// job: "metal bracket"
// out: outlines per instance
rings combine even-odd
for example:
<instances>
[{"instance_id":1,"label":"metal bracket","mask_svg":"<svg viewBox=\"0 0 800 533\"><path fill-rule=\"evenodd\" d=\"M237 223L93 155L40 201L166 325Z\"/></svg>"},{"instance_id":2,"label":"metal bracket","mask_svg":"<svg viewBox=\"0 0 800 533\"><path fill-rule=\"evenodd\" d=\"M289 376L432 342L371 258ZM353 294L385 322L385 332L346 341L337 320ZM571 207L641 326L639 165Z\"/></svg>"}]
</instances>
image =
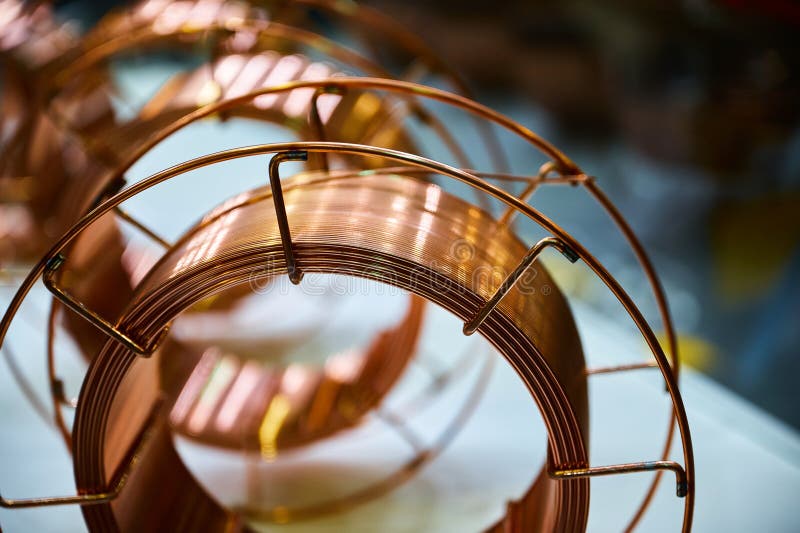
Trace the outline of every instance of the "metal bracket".
<instances>
[{"instance_id":1,"label":"metal bracket","mask_svg":"<svg viewBox=\"0 0 800 533\"><path fill-rule=\"evenodd\" d=\"M168 328L164 329L155 341L153 346L145 347L121 331L113 324L90 309L82 302L78 300L59 286L55 279L56 272L62 266L66 259L64 255L58 253L47 262L43 275L43 281L48 290L60 301L66 306L110 337L116 340L140 356L149 357L156 349L166 335Z\"/></svg>"},{"instance_id":2,"label":"metal bracket","mask_svg":"<svg viewBox=\"0 0 800 533\"><path fill-rule=\"evenodd\" d=\"M464 324L463 333L468 336L473 334L487 318L491 312L495 309L502 299L546 247L551 246L555 248L572 263L575 263L580 257L560 239L553 237L546 237L535 244L528 252L514 271L505 279L497 290L478 312L474 318Z\"/></svg>"},{"instance_id":3,"label":"metal bracket","mask_svg":"<svg viewBox=\"0 0 800 533\"><path fill-rule=\"evenodd\" d=\"M676 479L676 496L682 498L688 494L688 484L684 468L679 464L673 461L662 461L653 461L604 466L573 469L563 469L549 470L548 475L552 478L558 480L563 480L577 478L644 472L648 472L664 470L669 470L675 473Z\"/></svg>"},{"instance_id":4,"label":"metal bracket","mask_svg":"<svg viewBox=\"0 0 800 533\"><path fill-rule=\"evenodd\" d=\"M307 161L308 155L308 151L288 151L275 154L271 159L269 165L269 177L277 220L283 248L286 260L288 275L291 282L296 285L300 283L303 277L303 273L297 266L291 239L291 235L281 185L278 167L284 161Z\"/></svg>"}]
</instances>

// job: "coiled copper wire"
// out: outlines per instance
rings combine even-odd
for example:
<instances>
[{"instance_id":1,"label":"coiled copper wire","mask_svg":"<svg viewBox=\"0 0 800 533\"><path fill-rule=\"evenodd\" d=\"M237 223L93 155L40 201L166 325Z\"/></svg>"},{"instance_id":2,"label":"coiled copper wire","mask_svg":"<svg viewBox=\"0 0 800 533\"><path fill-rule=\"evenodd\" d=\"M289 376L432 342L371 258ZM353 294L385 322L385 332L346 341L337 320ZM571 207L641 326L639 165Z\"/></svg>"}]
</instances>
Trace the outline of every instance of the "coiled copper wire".
<instances>
[{"instance_id":1,"label":"coiled copper wire","mask_svg":"<svg viewBox=\"0 0 800 533\"><path fill-rule=\"evenodd\" d=\"M664 377L681 433L684 447L685 475L679 487L680 493L686 495L684 519L684 530L688 531L691 527L694 487L693 458L685 411L676 384L675 378L669 369L664 355L652 331L630 298L594 257L581 245L551 221L517 199L470 174L418 156L364 146L357 146L332 143L285 143L267 146L258 146L226 151L190 161L162 172L121 192L85 217L50 250L54 254L61 250L84 228L124 200L158 183L178 174L216 162L258 154L300 150L317 151L335 151L384 157L456 178L503 201L524 213L561 240L597 274L623 305L639 328L652 351ZM585 448L568 445L558 451L553 447L564 443L561 439L570 432L550 433L551 459L558 469L572 469L577 476L567 475L557 481L537 482L527 495L533 498L551 484L565 488L566 494L554 500L556 505L576 501L572 496L578 496L586 485L582 472L589 472L580 466L585 462ZM88 385L94 381L106 383L98 389L98 403L86 411L88 418L100 423L99 427L94 423L89 424L95 429L87 429L93 437L79 444L75 443L76 452L84 446L99 445L100 436L105 434L105 421L111 408L110 399L105 394L121 385L122 376L113 372L107 375L103 372L91 372L87 378L85 391L92 390ZM89 453L85 459L95 461L88 478L78 475L79 479L95 479L98 483L87 489L81 482L82 489L93 494L98 486L105 487L120 475L119 471L109 474L108 478L99 475L105 467L120 466L129 452L122 451L126 442L134 441L137 435L131 435L131 425L127 424L128 432L121 436L117 435L111 458L101 459L94 453ZM0 325L0 333L4 334L13 316L34 280L42 273L45 267L44 259L28 276L12 302ZM528 353L511 357L512 365L522 374L541 372L531 366ZM571 522L586 514L561 509L557 516L548 515L550 520L566 521L580 528L580 523ZM528 517L535 513L541 503L521 506L507 516ZM560 384L546 392L555 396L542 399L541 410L562 404L556 391ZM135 358L131 351L109 361L112 370L120 364L126 369ZM97 507L99 520L111 520L108 505L101 504ZM563 423L574 423L576 417L567 415L559 409L559 416L565 417L555 421L556 427ZM535 382L543 376L532 375L524 378L532 389L541 384ZM599 469L604 473L633 471L629 468L610 467ZM496 313L490 316L481 332L491 336L487 329L500 314ZM147 410L138 409L138 413L131 420L143 420L149 417ZM161 329L146 332L160 337ZM223 515L208 511L221 520L225 520ZM509 338L505 336L496 343L501 345ZM548 414L544 414L546 423L551 430ZM95 516L88 506L85 511L89 515ZM576 461L570 460L576 452L579 456ZM168 321L170 317L161 315L160 319ZM105 381L116 375L113 382ZM553 374L545 372L544 379ZM467 315L462 307L461 316ZM436 301L436 295L432 293L431 298ZM194 497L199 497L197 493L191 491ZM109 527L112 522L102 522ZM550 504L554 501L545 498Z\"/></svg>"},{"instance_id":2,"label":"coiled copper wire","mask_svg":"<svg viewBox=\"0 0 800 533\"><path fill-rule=\"evenodd\" d=\"M558 152L553 150L550 155L554 155L558 166L561 170L561 171L566 173L573 172L577 172L577 167L571 167L567 161L567 160L560 158ZM690 483L691 481L691 450L690 445L687 454L687 471L689 471L690 477ZM544 489L537 489L537 487L545 486L554 482L537 482L530 494L532 494L535 492L543 490ZM688 522L685 522L685 526L691 523L691 516L690 512L687 512L687 518ZM676 405L676 412L679 416L682 408L678 405ZM188 123L184 120L182 120L177 123L179 127ZM667 379L668 384L668 388L673 389L670 384L670 380L665 374L665 379ZM294 85L294 88L304 87L304 84L300 83ZM198 115L193 113L189 118L193 121ZM525 512L528 512L532 508L530 506L519 508L525 510L529 510ZM687 508L691 509L690 500L691 499L687 499ZM218 107L222 108L226 105L235 105L235 103L227 103ZM647 265L648 267L650 263L646 263L645 266L649 274L652 269L647 269ZM657 299L661 293L659 290L656 291ZM512 511L509 516L515 512L522 512L518 509L517 511ZM646 337L648 337L646 327L644 332ZM279 89L282 90L287 90L287 86ZM203 112L207 111L214 106L210 106L209 109L204 109ZM689 495L693 494L693 490L689 490ZM667 327L669 331L671 328L668 322ZM173 131L175 130L171 127L166 129ZM625 305L629 310L631 309L629 305ZM647 341L652 343L650 337ZM666 306L662 306L662 310L664 310ZM622 227L626 227L623 222ZM660 306L662 303L660 300L659 302ZM7 327L7 324L4 324L4 327ZM682 431L684 428L682 425L681 427ZM557 483L566 483L562 481ZM673 355L676 353L672 350ZM367 81L366 83L368 84L371 82ZM343 85L347 85L347 83L343 83ZM656 353L657 357L658 359L658 353ZM334 85L329 83L328 85ZM311 83L309 86L313 86ZM662 365L662 371L664 369ZM573 483L571 480L569 483ZM106 484L101 486L107 486ZM657 348L655 351L658 352ZM163 134L160 133L159 136ZM13 309L11 311L13 314ZM639 322L637 320L637 325ZM566 464L562 466L567 466ZM636 316L633 317L636 319ZM658 362L661 363L661 360ZM357 84L353 84L354 86ZM425 91L429 93L429 91ZM592 190L590 187L590 191ZM642 327L640 323L640 327ZM124 173L124 167L123 171ZM635 315L635 313L632 314ZM672 339L669 340L672 341ZM663 353L662 356L663 359Z\"/></svg>"},{"instance_id":3,"label":"coiled copper wire","mask_svg":"<svg viewBox=\"0 0 800 533\"><path fill-rule=\"evenodd\" d=\"M154 144L167 135L202 117L228 107L233 107L260 94L266 94L273 91L286 91L297 87L334 85L371 87L412 92L459 105L486 118L493 120L523 136L553 158L556 163L556 168L561 168L563 172L580 172L575 165L557 150L528 130L508 119L486 108L469 101L434 89L386 80L352 79L337 79L314 83L299 83L263 90L228 101L210 105L179 120L151 139L150 143ZM619 287L614 288L612 281L606 273L603 278L624 305L639 326L661 367L671 395L675 395L677 390L674 385L670 387L669 383L674 377L669 367L662 365L660 347L633 304ZM686 505L685 526L691 524L692 493L691 454L691 445L686 440L688 430L682 410L682 406L676 406L674 413L683 437L689 487ZM630 230L613 207L597 188L593 186L592 191L597 191L604 206L611 209L616 215L615 219L625 231L627 237L632 238ZM491 191L495 197L503 198L517 209L527 213L525 204L509 197L496 189L480 187L484 190ZM652 277L652 268L634 238L632 242L648 272ZM659 302L663 302L663 293L655 280L654 291ZM662 306L666 327L671 331L671 323L665 306ZM603 272L596 260L591 266L595 272ZM640 509L644 509L652 493L652 489ZM677 353L672 349L673 359ZM472 183L471 179L464 178L467 182ZM641 514L641 510L637 514L637 519Z\"/></svg>"},{"instance_id":4,"label":"coiled copper wire","mask_svg":"<svg viewBox=\"0 0 800 533\"><path fill-rule=\"evenodd\" d=\"M466 319L476 312L482 301L492 293L494 280L480 273L488 265L510 272L527 250L523 244L486 214L433 186L407 177L375 175L317 184L301 179L288 181L285 198L298 259L304 271L336 273L365 277L410 290ZM144 339L163 328L173 317L203 297L251 279L256 271L267 276L284 274L286 269L273 206L263 190L254 192L261 200L246 200L188 235L153 269L141 285L119 325ZM549 427L552 458L559 464L587 465L584 435L587 421L586 387L583 360L574 324L562 295L535 290L551 280L538 264L537 286L510 293L481 332L502 352L527 383ZM76 475L80 487L106 485L126 458L120 451L130 448L157 399L157 388L152 388L158 360L140 360L115 343L109 341L92 364L81 395L75 426ZM536 490L531 492L547 512L532 512L530 501L512 505L508 516L496 527L510 527L515 531L583 529L588 510L588 484L585 479L557 483L544 474ZM112 505L116 512L96 506L84 510L89 526L101 528L115 524L123 530L136 530L153 525L171 528L180 525L180 513L157 514L130 501L141 491L154 495L162 492L139 477L148 470L146 451L139 464L119 502ZM469 237L478 251L474 260L464 263L447 256L454 240ZM296 421L291 417L285 423L289 430ZM209 499L194 507L213 505ZM174 468L161 464L162 473Z\"/></svg>"}]
</instances>

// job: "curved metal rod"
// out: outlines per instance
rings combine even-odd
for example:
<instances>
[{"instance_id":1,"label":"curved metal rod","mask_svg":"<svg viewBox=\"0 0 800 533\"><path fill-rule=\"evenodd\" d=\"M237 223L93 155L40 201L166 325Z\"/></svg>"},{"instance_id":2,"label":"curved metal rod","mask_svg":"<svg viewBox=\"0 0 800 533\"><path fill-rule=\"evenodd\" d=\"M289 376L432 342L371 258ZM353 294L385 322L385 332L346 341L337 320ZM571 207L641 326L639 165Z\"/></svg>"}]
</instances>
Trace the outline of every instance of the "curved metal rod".
<instances>
[{"instance_id":1,"label":"curved metal rod","mask_svg":"<svg viewBox=\"0 0 800 533\"><path fill-rule=\"evenodd\" d=\"M602 466L574 469L554 470L547 472L550 477L556 479L565 479L611 475L626 473L634 473L658 471L661 472L668 470L674 472L676 479L676 493L678 497L682 497L686 496L687 485L685 472L681 465L673 461L651 461L640 463L629 463L610 466Z\"/></svg>"},{"instance_id":2,"label":"curved metal rod","mask_svg":"<svg viewBox=\"0 0 800 533\"><path fill-rule=\"evenodd\" d=\"M0 322L0 346L19 307L32 286L43 272L50 258L59 253L87 227L103 215L130 198L158 184L181 174L212 164L244 157L294 151L327 152L385 158L437 172L462 182L491 196L509 206L513 206L554 236L562 240L604 283L623 306L641 333L658 364L670 396L681 437L686 475L687 491L684 507L683 531L690 531L692 522L694 502L694 456L687 416L676 378L656 336L636 305L619 283L589 251L568 233L540 212L514 196L476 176L450 166L416 155L389 149L344 143L302 142L292 142L244 147L219 152L181 163L157 173L123 190L97 206L74 225L53 245L46 256L39 260L25 279L14 297ZM481 107L477 102L468 105ZM461 98L445 93L450 98ZM383 83L396 84L383 79ZM517 124L517 129L526 130ZM543 141L545 147L551 145ZM557 154L561 153L551 148Z\"/></svg>"},{"instance_id":3,"label":"curved metal rod","mask_svg":"<svg viewBox=\"0 0 800 533\"><path fill-rule=\"evenodd\" d=\"M67 450L71 452L72 441L71 432L68 427L61 410L64 397L64 386L62 381L57 377L55 351L55 332L57 313L58 309L55 298L52 298L48 315L47 333L48 331L46 348L47 352L47 363L49 382L51 389L51 398L54 411L53 421L66 446ZM56 382L61 382L59 391L56 390Z\"/></svg>"}]
</instances>

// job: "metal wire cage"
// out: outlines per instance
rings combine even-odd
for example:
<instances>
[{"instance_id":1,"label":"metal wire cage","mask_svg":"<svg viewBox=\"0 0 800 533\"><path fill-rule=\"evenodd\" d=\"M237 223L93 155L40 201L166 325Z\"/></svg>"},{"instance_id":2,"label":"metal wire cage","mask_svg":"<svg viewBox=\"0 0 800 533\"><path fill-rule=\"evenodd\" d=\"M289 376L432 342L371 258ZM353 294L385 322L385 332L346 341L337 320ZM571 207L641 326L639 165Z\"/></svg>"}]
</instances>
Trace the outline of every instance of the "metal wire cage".
<instances>
[{"instance_id":1,"label":"metal wire cage","mask_svg":"<svg viewBox=\"0 0 800 533\"><path fill-rule=\"evenodd\" d=\"M161 115L148 137L99 174L85 212L50 248L25 277L0 323L0 346L26 296L40 277L55 299L102 334L77 401L74 433L59 422L74 455L78 496L0 500L3 508L68 504L82 504L87 525L96 530L131 530L168 525L181 529L242 527L240 515L220 507L187 472L169 442L163 405L146 369L147 359L158 354L173 319L202 298L249 280L257 267L266 279L287 274L292 283L302 283L303 272L333 272L368 278L405 289L422 300L443 306L464 321L463 334L480 333L503 355L532 394L548 430L548 461L531 487L490 530L583 530L588 518L589 480L593 476L657 470L657 475L628 527L633 528L646 510L664 469L676 474L676 494L684 499L683 531L691 530L694 497L694 467L690 432L677 381L679 369L675 333L662 288L647 255L624 218L591 177L565 155L524 126L464 96L412 82L385 78L385 71L342 49L298 30L246 19L242 25L273 38L295 39L331 50L375 77L329 77L294 80L224 96L221 100ZM106 316L91 302L65 288L59 275L70 266L70 251L84 233L112 213L157 239L157 234L121 209L123 203L150 188L193 170L230 160L269 155L267 189L253 191L192 230L201 235L234 211L251 224L235 227L218 254L192 262L173 277L160 275L173 259L187 256L186 241L165 244L165 257L126 300L120 316ZM603 466L592 465L588 455L586 376L648 367L660 368L672 405L664 450L658 460ZM546 248L556 248L568 261L588 267L625 309L652 353L653 361L610 368L586 369L571 316L561 296L547 300L519 291L520 281L537 261ZM165 138L205 117L249 112L257 98L303 92L311 94L304 140L243 147L210 154L173 166L125 188L123 177L133 164ZM571 184L586 190L617 225L639 261L659 307L667 342L666 352L632 298L582 243L526 202L538 187L553 184ZM356 94L389 95L409 103L412 113L439 134L459 165L453 166L416 154L414 144L403 141L395 148L361 142L337 142L320 117L319 100L322 96ZM430 99L472 114L497 168L486 172L474 170L469 158L445 125L419 103ZM533 177L507 172L491 128L498 126L519 137L549 159ZM467 223L447 225L449 236L466 238L479 254L466 271L448 267L437 221L455 214L472 213ZM465 202L446 199L439 210L420 200L431 194L448 197L434 181L443 179L468 185L485 208L491 198L505 208L498 217ZM102 46L88 48L73 72L85 72L93 62L137 39L127 36L118 41L98 39ZM392 32L428 66L448 75L458 89L464 84L414 39ZM548 234L534 244L522 243L513 231L512 220L521 213ZM338 204L366 216L347 223L325 214L320 191L336 195ZM66 399L55 372L53 346L54 306L50 316L49 352L52 393L56 414ZM312 173L282 182L278 173L281 162L315 159ZM470 273L483 267L500 267L508 275L498 284L470 285ZM379 491L396 486L436 455L435 450L419 456ZM146 496L152 499L154 493L178 495L169 508L145 510ZM683 448L683 465L669 460L674 427L678 428ZM394 226L398 214L385 202L400 197L411 201L401 212L406 225ZM360 10L354 19L394 29L370 10ZM273 510L272 520L282 522L303 517L303 512ZM353 203L355 188L375 195L374 205ZM523 182L524 190L516 196L497 184ZM332 158L347 159L346 168L332 169ZM86 141L91 156L99 156L96 141ZM333 9L337 3L299 2ZM124 399L136 396L137 407L130 407ZM360 239L347 238L357 230L367 235ZM142 39L153 37L151 30L141 32Z\"/></svg>"},{"instance_id":2,"label":"metal wire cage","mask_svg":"<svg viewBox=\"0 0 800 533\"><path fill-rule=\"evenodd\" d=\"M265 154L277 154L270 163L270 181L285 264L282 268L298 283L302 266L295 256L288 217L284 208L277 168L281 160L305 157L309 153L343 153L378 157L459 180L501 201L509 207L529 217L551 233L551 237L534 245L496 292L472 316L460 311L466 320L465 333L480 332L491 339L492 331L486 327L486 321L504 296L545 247L554 246L571 260L581 260L601 279L626 309L646 340L661 371L673 403L673 416L681 433L684 450L684 466L665 460L600 467L589 466L583 452L576 457L553 447L559 444L551 437L549 475L563 486L588 476L658 469L674 470L678 480L677 494L686 498L684 528L690 528L693 499L693 466L688 425L677 385L676 375L652 330L628 295L602 265L577 241L557 225L521 200L472 173L411 154L371 146L324 142L299 142L249 147L222 152L193 160L164 171L121 191L98 206L79 221L30 272L2 321L2 332L6 331L22 300L38 277L44 275L47 285L61 300L119 343L131 356L153 353L161 334L150 333L146 340L140 339L101 318L57 288L51 274L64 262L60 252L91 223L124 201L153 186L189 170L233 158ZM357 78L334 79L294 83L249 94L238 99L207 106L169 127L171 131L201 117L263 94L306 87L340 90L356 87L396 90L434 98L457 105L515 131L553 159L553 166L562 178L585 184L588 190L602 199L603 206L610 205L593 182L572 162L550 145L512 121L464 98L441 91L404 82ZM71 498L69 502L106 502L119 494L126 476L121 476L114 490ZM537 377L535 371L517 361L515 367L531 388ZM25 502L5 500L4 505L23 505ZM522 355L505 352L506 357L512 360ZM56 499L45 502L62 503L66 500ZM622 222L626 235L633 235ZM568 518L572 513L557 513ZM569 527L581 526L579 521ZM579 432L572 437L580 440Z\"/></svg>"}]
</instances>

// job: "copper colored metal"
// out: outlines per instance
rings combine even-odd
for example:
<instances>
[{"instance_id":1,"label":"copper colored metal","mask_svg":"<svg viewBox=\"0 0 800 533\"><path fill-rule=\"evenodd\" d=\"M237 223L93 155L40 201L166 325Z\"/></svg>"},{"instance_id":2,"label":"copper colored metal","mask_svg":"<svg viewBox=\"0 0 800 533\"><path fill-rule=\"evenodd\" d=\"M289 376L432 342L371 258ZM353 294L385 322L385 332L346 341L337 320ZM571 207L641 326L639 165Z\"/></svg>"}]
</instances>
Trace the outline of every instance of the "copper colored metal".
<instances>
[{"instance_id":1,"label":"copper colored metal","mask_svg":"<svg viewBox=\"0 0 800 533\"><path fill-rule=\"evenodd\" d=\"M588 251L560 228L539 213L522 202L474 176L454 168L419 157L372 147L346 145L335 143L286 143L265 147L252 147L227 151L191 161L160 173L123 191L91 213L72 229L50 252L55 254L86 226L119 203L139 192L175 175L218 161L255 154L296 150L321 151L325 150L383 157L434 171L463 181L499 199L508 205L513 205L535 221L561 239L599 276L625 307L647 341L659 364L673 402L674 409L683 438L687 485L686 504L684 518L684 529L688 530L691 525L691 512L693 501L693 464L688 429L684 411L676 385L674 376L667 365L666 359L654 335L631 300L618 284ZM41 272L44 265L41 263L28 277L12 303L10 310L3 319L1 333L8 328L8 322L18 306L21 299L32 283ZM554 436L551 429L551 451L554 464L583 464L582 468L588 468L584 458L570 461L561 454L568 449L576 450L570 446L564 449L557 448L552 439L560 446L564 443ZM523 506L509 513L510 520L533 519L529 512L525 513L518 510L532 508ZM90 438L82 442L80 446L76 444L76 452L84 446L96 445L102 436ZM568 513L557 513L556 520L585 520ZM514 356L511 364L520 372L529 367ZM558 481L555 486L565 488L572 487L577 481ZM536 483L529 494L530 497L541 492L543 484ZM545 413L546 424L553 423L557 426L565 419L548 420ZM92 409L85 406L83 397L78 408ZM95 515L92 511L104 506L97 506L85 512ZM86 383L90 382L95 372L90 372ZM129 356L117 354L129 361L134 361ZM501 339L496 342L503 344L508 338L504 336L505 340ZM105 516L103 520L112 518L101 513L98 517ZM78 423L76 427L76 435L82 424ZM87 456L87 460L96 454L92 452ZM437 298L436 294L429 294L429 298ZM487 333L485 326L478 330ZM499 318L500 313L490 315ZM553 470L565 470L556 466ZM107 417L108 405L104 409ZM474 309L479 308L476 300ZM114 344L106 346L114 349ZM121 347L116 344L116 352ZM579 373L583 376L583 371L579 368ZM562 503L567 500L558 498ZM534 381L539 378L531 376ZM530 388L535 386L529 382ZM465 310L461 309L462 317ZM544 407L540 402L540 409Z\"/></svg>"},{"instance_id":2,"label":"copper colored metal","mask_svg":"<svg viewBox=\"0 0 800 533\"><path fill-rule=\"evenodd\" d=\"M286 203L291 204L293 235L299 265L306 271L344 273L386 281L415 292L463 315L471 308L477 309L480 300L461 291L468 290L489 291L488 285L463 288L483 261L505 257L512 267L526 251L510 233L494 233L490 216L465 218L455 227L450 216L467 210L469 205L448 196L436 187L413 180L390 180L380 174L317 185L287 182ZM270 275L288 271L276 214L269 200L244 204L202 228L202 232L178 243L173 254L155 268L138 291L131 309L153 316L167 317L225 286L243 282L269 257ZM535 353L551 351L550 367L557 375L578 373L583 366L576 334L562 297L544 297L541 291L533 299L545 323L531 324L528 335L537 332ZM414 239L421 221L433 215L428 242L424 248L440 259L455 238L465 232L496 235L490 243L476 242L479 249L489 246L474 263L456 265L453 257L442 273L429 272L423 257L417 257L413 271L404 265L415 256L415 247L402 246L403 239ZM566 454L578 453L573 462L587 464L578 451L584 447L578 420L585 420L585 381L582 392L561 400L548 425L564 428L550 437L555 460L573 463ZM567 529L580 528L585 521L587 500L580 481L552 482L548 490L564 505L555 509L548 520ZM109 344L94 361L78 407L75 438L103 443L79 433L92 415L84 406L94 404L92 375L104 375L101 367L128 359L116 344ZM126 377L113 381L141 401L148 397L140 391L149 365L131 362ZM213 257L196 257L196 261L187 261L176 271L176 262L225 230L227 237ZM96 507L85 511L90 527L112 519L123 527L132 518L116 513L112 517ZM511 516L507 525L525 532L538 528L543 517ZM531 298L514 291L502 305L505 312L517 308L527 316L532 312L523 302ZM107 436L125 441L124 434L130 429L130 416L123 425L113 422L122 418L108 418ZM147 335L150 329L148 318L131 315L120 322ZM503 339L492 338L494 344L509 351L515 320L502 327ZM87 451L75 446L78 481L82 484ZM411 201L404 212L392 211L392 203L398 196ZM423 207L432 193L440 198L434 212ZM442 291L442 275L455 276L452 288ZM512 357L513 366L530 365L533 361ZM400 226L386 218L387 211L401 217ZM538 376L529 385L539 391L544 377ZM352 213L360 213L356 225L345 223ZM488 319L493 324L503 323L502 315L494 314ZM574 405L579 406L584 415L568 415ZM534 392L543 405L557 400L557 396L544 399ZM109 381L103 378L104 395L109 393ZM361 228L361 237L354 238L354 228ZM552 281L544 273L538 282ZM572 437L558 436L564 431Z\"/></svg>"},{"instance_id":3,"label":"copper colored metal","mask_svg":"<svg viewBox=\"0 0 800 533\"><path fill-rule=\"evenodd\" d=\"M45 285L54 296L67 307L98 328L102 333L115 339L139 355L147 357L151 355L160 341L166 334L168 330L164 331L155 345L145 347L134 340L127 334L120 331L117 327L60 287L55 280L55 273L59 269L66 259L63 255L57 254L47 264L43 278Z\"/></svg>"},{"instance_id":4,"label":"copper colored metal","mask_svg":"<svg viewBox=\"0 0 800 533\"><path fill-rule=\"evenodd\" d=\"M278 172L278 167L282 161L306 161L308 157L307 152L301 151L293 151L279 153L272 157L269 164L269 178L272 195L286 263L288 276L292 283L296 285L300 283L304 275L297 265L292 242L288 219L284 202L280 178Z\"/></svg>"},{"instance_id":5,"label":"copper colored metal","mask_svg":"<svg viewBox=\"0 0 800 533\"><path fill-rule=\"evenodd\" d=\"M643 369L651 369L658 368L657 362L634 363L630 364L613 366L592 368L586 370L586 375L608 374Z\"/></svg>"},{"instance_id":6,"label":"copper colored metal","mask_svg":"<svg viewBox=\"0 0 800 533\"><path fill-rule=\"evenodd\" d=\"M165 416L150 413L162 399L158 374L169 370L170 357L197 357L171 341L156 350L173 318L203 298L244 282L245 270L268 257L266 278L287 272L293 283L301 283L302 271L344 273L400 286L415 294L405 317L360 354L362 373L348 385L323 372L305 370L292 378L309 384L298 397L281 398L281 371L260 376L270 389L260 397L268 405L252 410L264 423L238 428L265 457L279 448L301 445L350 427L388 391L413 351L424 299L443 305L465 320L464 334L479 331L509 360L536 399L549 433L549 460L529 491L513 504L491 531L578 530L585 526L588 506L588 476L655 470L657 474L628 528L633 529L649 504L663 470L676 472L679 496L686 496L683 529L691 529L694 494L694 468L688 424L677 386L678 359L675 335L663 290L648 257L625 220L593 180L560 151L519 124L468 99L422 85L387 79L390 73L368 58L301 28L268 20L263 9L234 2L165 2L157 0L109 17L76 46L73 41L32 62L42 83L34 113L5 150L1 192L28 201L25 187L34 182L47 200L29 205L57 212L56 234L67 231L25 279L0 324L0 344L25 295L39 274L57 298L80 316L67 315L68 328L88 355L94 355L77 406L74 442L60 412L61 405L69 402L55 370L53 331L58 307L51 309L48 360L57 424L74 451L79 497L0 501L10 507L68 504L98 504L83 511L91 528L134 530L166 526L178 529L236 529L243 525L237 516L219 507L185 470L172 447ZM206 219L187 234L206 241L222 230L229 235L220 251L185 265L191 246L187 237L173 245L120 208L120 203L155 184L195 168L238 157L275 153L269 168L271 188L253 192L242 202ZM586 370L572 319L560 293L548 301L517 290L515 284L546 245L555 245L573 261L580 259L597 274L628 311L651 350L656 361ZM598 467L589 465L585 376L655 366L660 369L673 405L662 460ZM664 323L671 364L633 301L597 260L564 230L526 204L529 197L544 183L582 185L620 228L647 276ZM318 140L233 149L180 164L120 192L125 172L157 143L192 122L210 115L255 117L287 124L303 139ZM214 60L197 72L175 78L127 125L112 124L104 60L131 50L206 42ZM407 152L416 151L403 126L404 109L437 132L461 168L472 168L471 160L449 129L421 105L423 98L444 102L472 113L497 167L491 172L464 171ZM273 14L279 18L299 7L321 9L376 31L417 57L411 70L441 74L466 94L465 85L416 38L375 11L327 0L295 0ZM311 508L271 510L269 519L280 522L346 509L397 486L437 455L470 413L470 400L438 443L374 488ZM123 247L113 213L168 249L166 254L134 292L118 260ZM84 160L47 182L17 163L29 137L56 146L82 146ZM286 58L298 43L379 78L334 78L332 68L298 59L306 66L284 79L271 79L255 67L258 60ZM490 123L496 123L530 142L549 158L536 177L509 175ZM420 172L458 179L474 188L482 206L493 196L508 207L498 221L426 183L406 177ZM445 240L469 235L480 254L474 263L456 268L446 262ZM509 228L518 212L527 215L551 235L527 250ZM307 156L322 173L296 177L282 185L276 169L281 160ZM486 266L503 269L510 274L500 286L471 283L470 274ZM222 81L220 66L224 61L244 61L234 79L248 72L255 81L242 85ZM525 190L515 197L477 177L526 182ZM379 168L390 163L410 165L393 173L386 168L367 175L330 171L330 167ZM667 460L676 425L683 445L684 465ZM66 252L77 269L67 285L55 276ZM177 498L162 510L150 508L146 499L157 493ZM386 223L397 197L407 206L398 214L403 231ZM339 104L323 118L319 98L327 94L339 96ZM57 201L51 197L76 175L85 180ZM256 37L254 48L236 49L235 34ZM75 110L92 97L100 112L89 117ZM231 434L204 435L222 446L231 446ZM434 193L441 205L433 209L419 207ZM355 111L360 102L365 109L380 109L366 118ZM54 235L29 240L40 250ZM353 221L344 221L337 213L358 214ZM464 223L459 228L445 225L454 217ZM284 414L269 419L273 404ZM105 287L113 287L117 299L108 299ZM135 358L155 352L152 362ZM443 268L429 266L445 258ZM243 220L260 221L257 229ZM372 200L363 203L354 191ZM246 516L263 511L244 509Z\"/></svg>"},{"instance_id":7,"label":"copper colored metal","mask_svg":"<svg viewBox=\"0 0 800 533\"><path fill-rule=\"evenodd\" d=\"M474 333L488 317L492 312L525 272L533 263L544 249L549 246L558 249L571 263L577 261L578 256L567 247L563 242L556 238L548 237L541 240L534 245L523 258L515 270L511 272L487 302L483 305L475 316L463 326L463 334L470 335Z\"/></svg>"}]
</instances>

